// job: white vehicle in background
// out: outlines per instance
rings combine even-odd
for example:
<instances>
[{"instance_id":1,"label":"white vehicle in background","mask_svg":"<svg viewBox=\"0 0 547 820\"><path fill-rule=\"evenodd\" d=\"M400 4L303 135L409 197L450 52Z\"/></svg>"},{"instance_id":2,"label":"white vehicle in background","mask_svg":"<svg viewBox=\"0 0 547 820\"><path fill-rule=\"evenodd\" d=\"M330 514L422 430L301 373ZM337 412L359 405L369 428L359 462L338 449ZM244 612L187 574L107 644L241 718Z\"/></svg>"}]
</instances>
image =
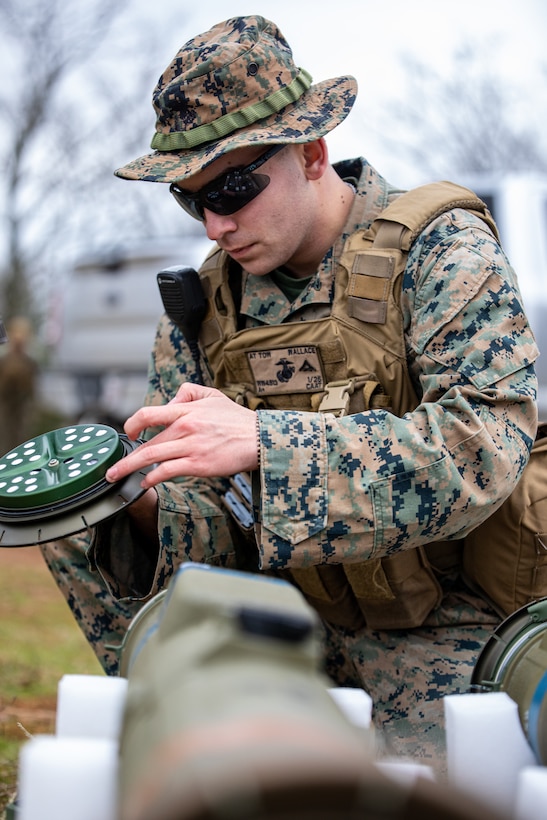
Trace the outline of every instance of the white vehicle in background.
<instances>
[{"instance_id":1,"label":"white vehicle in background","mask_svg":"<svg viewBox=\"0 0 547 820\"><path fill-rule=\"evenodd\" d=\"M502 244L513 267L517 274L523 301L541 353L536 365L540 388L539 401L540 419L547 420L547 174L525 173L490 176L470 176L454 180L475 191L487 204L499 228Z\"/></svg>"},{"instance_id":2,"label":"white vehicle in background","mask_svg":"<svg viewBox=\"0 0 547 820\"><path fill-rule=\"evenodd\" d=\"M146 388L148 363L158 321L164 310L156 279L157 272L174 264L198 268L213 244L205 236L188 235L176 240L159 240L136 242L81 259L72 272L64 290L57 323L58 338L49 364L42 377L42 396L45 404L67 418L69 422L98 420L118 426L142 404Z\"/></svg>"}]
</instances>

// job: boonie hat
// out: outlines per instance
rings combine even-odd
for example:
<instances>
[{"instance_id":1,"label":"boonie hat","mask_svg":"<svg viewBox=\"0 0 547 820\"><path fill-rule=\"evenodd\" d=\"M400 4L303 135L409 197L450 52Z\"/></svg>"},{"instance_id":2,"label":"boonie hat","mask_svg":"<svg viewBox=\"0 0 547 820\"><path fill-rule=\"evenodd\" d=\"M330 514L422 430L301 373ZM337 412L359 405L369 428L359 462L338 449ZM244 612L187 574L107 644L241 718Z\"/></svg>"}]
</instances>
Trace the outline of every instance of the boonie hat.
<instances>
[{"instance_id":1,"label":"boonie hat","mask_svg":"<svg viewBox=\"0 0 547 820\"><path fill-rule=\"evenodd\" d=\"M183 46L160 78L153 93L153 104L156 114L156 129L151 145L154 151L129 163L116 171L116 175L123 178L168 183L192 176L226 153L242 146L282 143L304 143L320 138L343 121L353 106L357 91L357 81L349 75L313 84L309 73L295 65L291 48L276 25L260 16L234 17L191 39Z\"/></svg>"}]
</instances>

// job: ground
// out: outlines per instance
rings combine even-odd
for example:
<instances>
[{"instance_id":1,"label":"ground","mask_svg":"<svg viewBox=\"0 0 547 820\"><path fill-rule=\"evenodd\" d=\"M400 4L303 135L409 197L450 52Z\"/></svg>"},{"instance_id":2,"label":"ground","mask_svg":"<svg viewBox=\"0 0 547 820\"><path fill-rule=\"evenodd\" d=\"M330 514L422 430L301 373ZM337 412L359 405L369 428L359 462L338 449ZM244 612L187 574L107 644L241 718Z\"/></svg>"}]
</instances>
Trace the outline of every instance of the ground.
<instances>
[{"instance_id":1,"label":"ground","mask_svg":"<svg viewBox=\"0 0 547 820\"><path fill-rule=\"evenodd\" d=\"M29 735L54 733L55 729L57 686L62 674L102 674L98 663L73 619L67 606L45 566L38 547L0 548L0 818L16 787L19 749Z\"/></svg>"}]
</instances>

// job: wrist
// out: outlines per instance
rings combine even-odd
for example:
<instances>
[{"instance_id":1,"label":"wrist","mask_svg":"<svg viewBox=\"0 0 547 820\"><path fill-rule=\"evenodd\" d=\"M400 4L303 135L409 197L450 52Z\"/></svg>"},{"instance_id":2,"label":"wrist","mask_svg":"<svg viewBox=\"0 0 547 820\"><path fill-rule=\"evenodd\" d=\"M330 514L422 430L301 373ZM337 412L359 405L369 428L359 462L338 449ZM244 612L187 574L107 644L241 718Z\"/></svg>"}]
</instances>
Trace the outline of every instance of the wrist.
<instances>
[{"instance_id":1,"label":"wrist","mask_svg":"<svg viewBox=\"0 0 547 820\"><path fill-rule=\"evenodd\" d=\"M255 432L256 436L256 443L257 465L257 469L260 469L261 459L261 449L262 445L261 441L261 437L259 413L256 412Z\"/></svg>"}]
</instances>

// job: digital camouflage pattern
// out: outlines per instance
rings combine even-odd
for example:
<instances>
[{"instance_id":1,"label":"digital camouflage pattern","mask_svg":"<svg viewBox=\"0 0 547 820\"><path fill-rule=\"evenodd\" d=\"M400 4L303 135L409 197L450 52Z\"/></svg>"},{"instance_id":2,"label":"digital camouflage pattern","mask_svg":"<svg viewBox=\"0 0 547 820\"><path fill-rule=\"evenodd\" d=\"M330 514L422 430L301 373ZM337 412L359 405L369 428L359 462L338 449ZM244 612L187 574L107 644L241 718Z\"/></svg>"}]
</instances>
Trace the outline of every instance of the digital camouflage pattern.
<instances>
[{"instance_id":1,"label":"digital camouflage pattern","mask_svg":"<svg viewBox=\"0 0 547 820\"><path fill-rule=\"evenodd\" d=\"M444 598L440 606L427 620L422 627L411 630L376 631L364 629L357 632L325 626L325 639L327 670L337 685L362 687L371 695L374 706L374 719L380 755L401 756L430 765L440 775L446 774L444 719L442 697L447 694L467 691L477 656L499 619L482 599L473 593L457 578L450 576L443 581Z\"/></svg>"},{"instance_id":2,"label":"digital camouflage pattern","mask_svg":"<svg viewBox=\"0 0 547 820\"><path fill-rule=\"evenodd\" d=\"M536 428L534 360L538 352L523 312L515 276L501 249L475 217L458 209L440 217L421 234L410 255L403 282L402 304L409 368L424 401L403 419L379 410L339 419L294 411L258 411L261 451L258 547L262 570L274 572L318 563L357 562L458 533L487 516L494 499L509 493L525 463ZM376 724L389 753L411 754L443 768L443 695L466 690L477 655L499 617L457 577L441 578L444 598L420 629L388 631L325 628L326 666L336 685L361 685L374 699ZM91 548L87 536L42 548L88 638L109 672L115 672L115 657L105 644L120 643L129 612L165 587L176 565L187 560L237 568L246 549L221 501L227 482L181 479L158 486L160 553L155 568L148 567L146 553L123 526L124 513L97 528ZM292 305L269 277L245 276L241 310L250 326L297 320L326 311L332 297L333 257L341 252L344 237L325 257L315 277ZM197 381L194 361L179 331L164 317L159 327L150 366L147 404L169 402L183 380ZM343 235L353 233L358 223L366 227L397 193L365 160L340 165L339 174L356 182L358 193ZM90 557L90 568L83 561L84 546Z\"/></svg>"},{"instance_id":3,"label":"digital camouflage pattern","mask_svg":"<svg viewBox=\"0 0 547 820\"><path fill-rule=\"evenodd\" d=\"M242 146L275 143L304 143L323 136L343 121L351 109L356 98L357 84L353 77L345 76L311 85L311 75L295 65L290 47L275 24L259 16L230 18L184 44L159 80L153 94L153 104L156 115L156 130L151 145L157 151L132 161L115 172L122 178L159 182L179 181L201 170L225 153Z\"/></svg>"}]
</instances>

